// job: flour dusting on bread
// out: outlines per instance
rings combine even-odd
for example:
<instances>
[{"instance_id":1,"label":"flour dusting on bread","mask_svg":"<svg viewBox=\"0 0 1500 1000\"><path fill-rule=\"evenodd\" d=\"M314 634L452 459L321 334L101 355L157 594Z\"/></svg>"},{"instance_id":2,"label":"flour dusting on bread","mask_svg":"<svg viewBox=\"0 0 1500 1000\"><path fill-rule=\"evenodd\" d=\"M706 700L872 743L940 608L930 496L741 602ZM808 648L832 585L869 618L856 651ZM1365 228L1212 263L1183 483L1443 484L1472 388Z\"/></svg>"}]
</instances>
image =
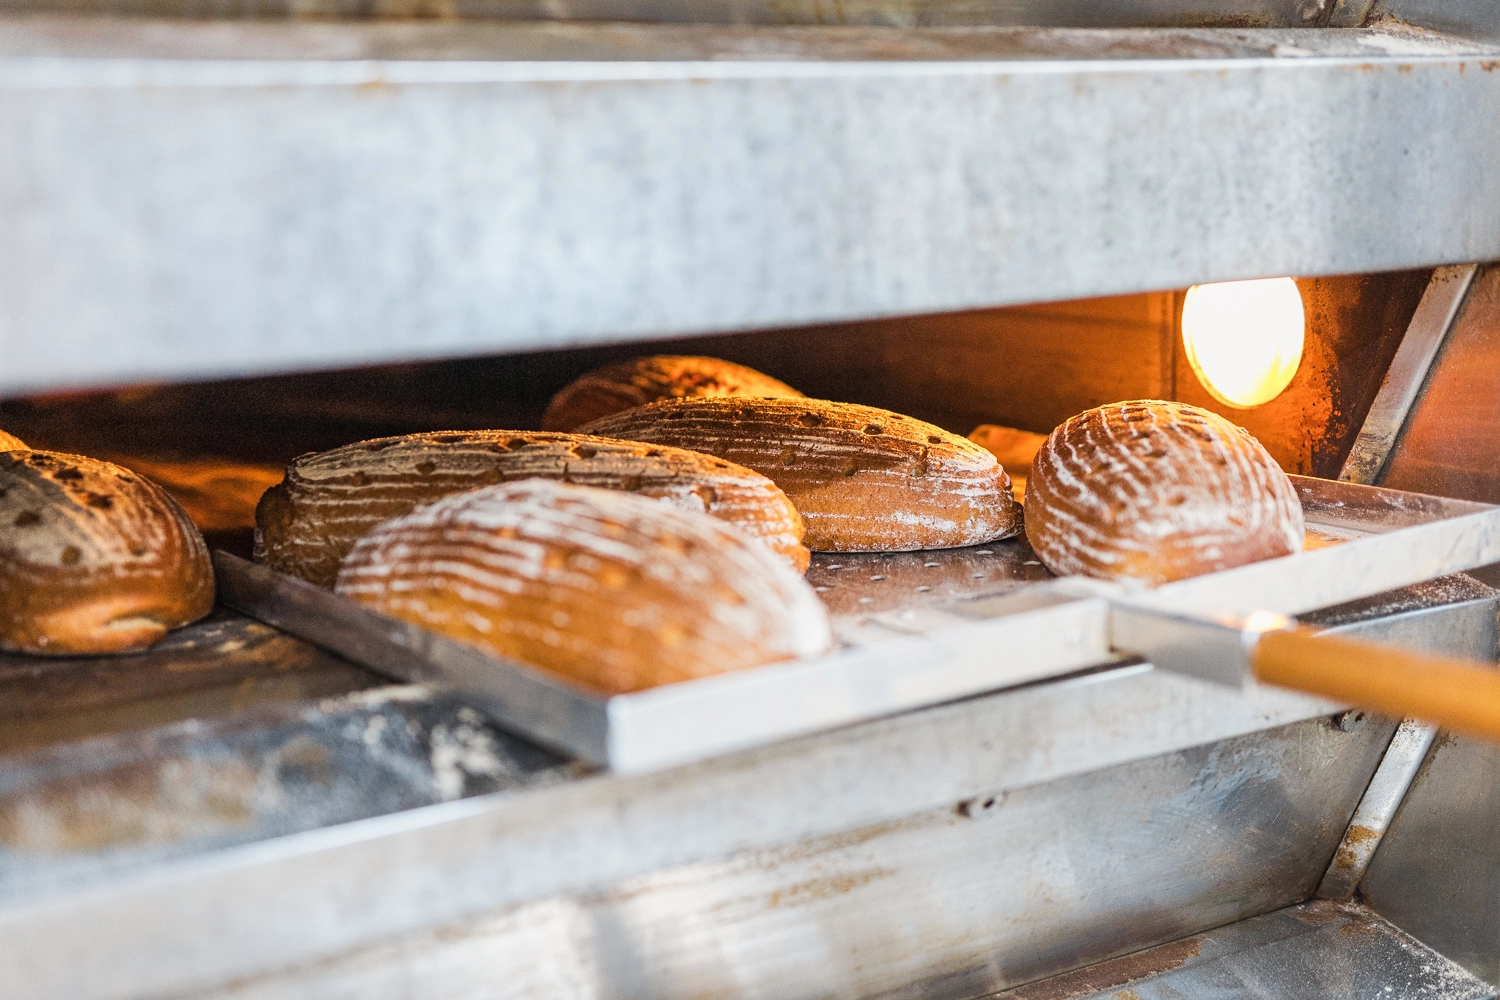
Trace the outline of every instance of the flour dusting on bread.
<instances>
[{"instance_id":1,"label":"flour dusting on bread","mask_svg":"<svg viewBox=\"0 0 1500 1000\"><path fill-rule=\"evenodd\" d=\"M1027 491L1026 532L1040 559L1054 572L1160 583L1300 551L1304 533L1303 514L1290 480L1260 443L1245 430L1212 412L1178 402L1136 400L1102 406L1069 419L1050 435L1033 462Z\"/></svg>"},{"instance_id":2,"label":"flour dusting on bread","mask_svg":"<svg viewBox=\"0 0 1500 1000\"><path fill-rule=\"evenodd\" d=\"M896 551L956 547L991 542L1019 533L1022 518L1007 475L990 451L929 423L874 407L812 399L691 397L658 401L584 426L584 432L695 449L754 469L775 481L797 506L807 526L806 544L815 551Z\"/></svg>"},{"instance_id":3,"label":"flour dusting on bread","mask_svg":"<svg viewBox=\"0 0 1500 1000\"><path fill-rule=\"evenodd\" d=\"M803 571L810 555L802 544L803 524L793 504L769 478L727 461L685 450L574 434L528 431L458 431L424 433L366 441L325 452L301 456L288 468L283 482L266 492L257 510L257 559L282 572L331 588L340 562L358 538L382 522L452 494L500 483L539 477L634 493L726 521Z\"/></svg>"},{"instance_id":4,"label":"flour dusting on bread","mask_svg":"<svg viewBox=\"0 0 1500 1000\"><path fill-rule=\"evenodd\" d=\"M493 652L547 669L599 690L629 691L826 651L832 642L827 613L811 587L781 560L719 520L629 494L542 480L527 480L451 496L382 525L355 544L338 575L336 592L373 608Z\"/></svg>"}]
</instances>

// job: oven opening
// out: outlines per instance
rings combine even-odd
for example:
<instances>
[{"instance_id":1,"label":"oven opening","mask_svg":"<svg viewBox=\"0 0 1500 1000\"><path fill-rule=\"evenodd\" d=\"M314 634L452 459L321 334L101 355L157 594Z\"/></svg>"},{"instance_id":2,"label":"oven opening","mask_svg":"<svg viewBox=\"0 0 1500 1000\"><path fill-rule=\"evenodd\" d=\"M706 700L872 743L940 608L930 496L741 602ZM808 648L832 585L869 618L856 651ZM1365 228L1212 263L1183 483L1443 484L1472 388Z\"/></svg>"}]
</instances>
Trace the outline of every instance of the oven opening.
<instances>
[{"instance_id":1,"label":"oven opening","mask_svg":"<svg viewBox=\"0 0 1500 1000\"><path fill-rule=\"evenodd\" d=\"M750 366L815 397L892 409L973 439L995 452L1021 488L1040 439L1070 416L1106 403L1132 399L1180 400L1219 413L1253 433L1288 473L1336 479L1432 272L1412 271L1326 278L1196 286L1186 290L836 325L223 381L137 386L0 400L0 426L35 447L104 457L157 479L182 502L214 543L248 555L255 503L295 456L372 438L426 431L538 428L551 396L575 378L600 366L650 354L707 355Z\"/></svg>"}]
</instances>

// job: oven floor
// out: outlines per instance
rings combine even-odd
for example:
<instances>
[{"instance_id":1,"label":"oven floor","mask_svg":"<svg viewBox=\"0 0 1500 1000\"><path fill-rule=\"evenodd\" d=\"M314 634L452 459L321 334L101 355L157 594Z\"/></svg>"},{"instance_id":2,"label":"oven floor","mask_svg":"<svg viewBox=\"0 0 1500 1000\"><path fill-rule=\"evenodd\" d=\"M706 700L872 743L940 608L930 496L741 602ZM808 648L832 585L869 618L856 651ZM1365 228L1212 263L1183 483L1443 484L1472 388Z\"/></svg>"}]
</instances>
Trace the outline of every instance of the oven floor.
<instances>
[{"instance_id":1,"label":"oven floor","mask_svg":"<svg viewBox=\"0 0 1500 1000\"><path fill-rule=\"evenodd\" d=\"M1363 906L1314 900L994 995L986 1000L1305 1000L1493 1000L1497 990Z\"/></svg>"}]
</instances>

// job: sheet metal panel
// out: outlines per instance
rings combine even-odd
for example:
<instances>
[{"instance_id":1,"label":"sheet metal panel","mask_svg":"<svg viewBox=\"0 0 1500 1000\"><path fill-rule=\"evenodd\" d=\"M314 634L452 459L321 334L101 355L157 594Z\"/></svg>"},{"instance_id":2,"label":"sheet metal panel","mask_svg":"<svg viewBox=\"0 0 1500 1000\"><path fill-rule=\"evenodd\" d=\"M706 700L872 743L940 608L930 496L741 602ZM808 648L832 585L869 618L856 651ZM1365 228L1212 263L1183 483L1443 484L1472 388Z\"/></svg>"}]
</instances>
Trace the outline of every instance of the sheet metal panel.
<instances>
[{"instance_id":1,"label":"sheet metal panel","mask_svg":"<svg viewBox=\"0 0 1500 1000\"><path fill-rule=\"evenodd\" d=\"M244 24L12 18L0 40L0 230L0 392L518 350L1136 292L1220 279L1375 271L1500 257L1500 132L1499 48L1413 30L747 28L669 25Z\"/></svg>"},{"instance_id":2,"label":"sheet metal panel","mask_svg":"<svg viewBox=\"0 0 1500 1000\"><path fill-rule=\"evenodd\" d=\"M987 1000L1171 1000L1232 997L1236 1000L1323 1000L1330 997L1366 998L1398 995L1407 1000L1493 1000L1495 989L1364 907L1317 901L1287 908L1109 962L1002 993Z\"/></svg>"},{"instance_id":3,"label":"sheet metal panel","mask_svg":"<svg viewBox=\"0 0 1500 1000\"><path fill-rule=\"evenodd\" d=\"M1391 730L1388 722L1345 733L1319 719L1013 792L980 819L964 818L950 806L793 845L781 845L629 879L600 892L541 900L423 935L384 943L226 990L191 994L196 1000L433 1000L464 995L496 1000L678 1000L728 996L780 1000L968 998L1284 906L1309 892Z\"/></svg>"},{"instance_id":4,"label":"sheet metal panel","mask_svg":"<svg viewBox=\"0 0 1500 1000\"><path fill-rule=\"evenodd\" d=\"M1441 731L1374 854L1358 890L1378 912L1490 983L1500 981L1500 806L1500 747Z\"/></svg>"},{"instance_id":5,"label":"sheet metal panel","mask_svg":"<svg viewBox=\"0 0 1500 1000\"><path fill-rule=\"evenodd\" d=\"M945 814L958 824L960 803L996 801L1000 824L1010 795L1066 779L1327 715L1335 706L1270 688L1240 692L1135 665L953 703L654 775L599 775L514 793L467 799L209 853L197 853L190 837L180 858L111 873L64 855L52 866L68 876L44 884L33 858L31 879L6 885L0 905L0 954L12 993L70 997L157 995L287 969L315 977L323 961L343 954L355 962L379 942L405 940L397 959L418 968L424 954L442 955L443 941L467 941L483 955L510 948L509 933L550 935L542 921L569 908L525 909L527 902L559 897L592 897L623 881L780 845L807 843L855 829L896 830L913 814ZM1476 646L1449 651L1481 657L1494 648L1494 595L1415 615L1426 620L1410 635L1409 593L1365 610L1399 613L1354 626L1356 634L1408 642L1473 640ZM1325 719L1286 749L1295 765L1277 780L1321 781L1314 759L1294 749L1358 738L1360 726L1330 726ZM545 978L565 970L586 977L587 969L536 962L527 967ZM1329 821L1328 853L1357 797L1357 786L1342 816ZM519 923L487 922L514 907L527 915ZM1212 783L1196 790L1212 801L1229 786ZM473 938L441 930L475 920ZM1131 865L1115 864L1110 877L1130 878ZM1313 886L1327 858L1303 874ZM497 986L525 988L530 973ZM1370 768L1384 743L1374 740ZM1221 759L1214 772L1236 769Z\"/></svg>"}]
</instances>

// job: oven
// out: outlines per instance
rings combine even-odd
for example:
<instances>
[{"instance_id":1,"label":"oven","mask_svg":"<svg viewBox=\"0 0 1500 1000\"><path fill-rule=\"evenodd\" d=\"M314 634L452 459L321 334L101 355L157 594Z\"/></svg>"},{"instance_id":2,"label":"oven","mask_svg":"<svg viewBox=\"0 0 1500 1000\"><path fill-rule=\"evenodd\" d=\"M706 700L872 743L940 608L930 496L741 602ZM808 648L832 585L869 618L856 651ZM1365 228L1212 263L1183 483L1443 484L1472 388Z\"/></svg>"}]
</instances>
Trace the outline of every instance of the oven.
<instances>
[{"instance_id":1,"label":"oven","mask_svg":"<svg viewBox=\"0 0 1500 1000\"><path fill-rule=\"evenodd\" d=\"M1212 622L1218 612L1276 611L1330 635L1488 666L1500 659L1500 361L1500 148L1500 20L1482 3L1406 0L798 5L757 3L193 4L27 0L0 10L0 217L0 426L31 446L103 457L156 480L185 506L215 551L219 601L210 616L129 657L0 657L0 952L7 998L672 998L1493 997L1500 986L1500 790L1492 741L1342 697L1245 680L1245 630ZM1053 579L1019 540L938 552L814 555L808 577L832 615L838 648L831 656L627 695L586 696L492 664L274 576L250 561L256 501L298 454L420 430L535 429L553 393L586 371L643 354L705 354L754 367L815 397L885 407L992 446L1020 482L1039 438L1079 411L1121 399L1176 399L1220 413L1251 431L1295 482L1315 545L1291 567L1256 564L1142 591ZM1211 291L1230 281L1287 277L1277 293L1301 307L1299 360L1248 406L1211 361Z\"/></svg>"}]
</instances>

